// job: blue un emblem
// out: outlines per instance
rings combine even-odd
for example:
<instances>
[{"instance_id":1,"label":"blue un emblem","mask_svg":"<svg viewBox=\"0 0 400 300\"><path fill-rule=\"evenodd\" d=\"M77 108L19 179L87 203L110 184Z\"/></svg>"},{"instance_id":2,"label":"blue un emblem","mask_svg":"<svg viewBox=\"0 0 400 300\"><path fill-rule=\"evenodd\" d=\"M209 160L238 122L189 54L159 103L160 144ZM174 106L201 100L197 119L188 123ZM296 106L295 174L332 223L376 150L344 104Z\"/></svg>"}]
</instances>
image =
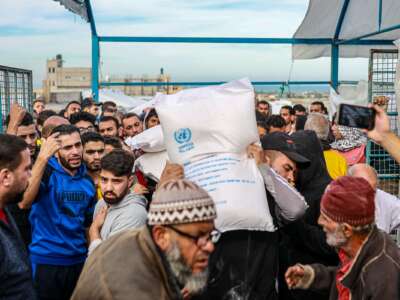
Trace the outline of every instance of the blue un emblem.
<instances>
[{"instance_id":1,"label":"blue un emblem","mask_svg":"<svg viewBox=\"0 0 400 300\"><path fill-rule=\"evenodd\" d=\"M175 139L178 144L182 144L190 141L192 136L191 130L188 128L182 128L175 131L174 136Z\"/></svg>"}]
</instances>

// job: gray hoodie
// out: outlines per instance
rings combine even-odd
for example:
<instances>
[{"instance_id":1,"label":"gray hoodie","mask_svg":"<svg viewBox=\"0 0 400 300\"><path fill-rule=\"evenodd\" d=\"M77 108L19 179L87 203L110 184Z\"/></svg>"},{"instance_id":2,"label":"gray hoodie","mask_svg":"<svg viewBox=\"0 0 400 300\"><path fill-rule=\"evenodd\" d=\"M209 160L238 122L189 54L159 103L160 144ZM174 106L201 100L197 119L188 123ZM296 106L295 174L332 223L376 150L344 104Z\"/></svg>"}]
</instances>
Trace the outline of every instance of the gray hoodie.
<instances>
[{"instance_id":1,"label":"gray hoodie","mask_svg":"<svg viewBox=\"0 0 400 300\"><path fill-rule=\"evenodd\" d=\"M103 225L100 232L101 240L96 240L91 243L89 247L89 254L103 241L115 234L127 229L139 228L146 224L147 217L147 213L146 209L147 201L145 197L131 193L128 193L119 203L110 205ZM96 205L93 220L97 214L107 203L101 199Z\"/></svg>"}]
</instances>

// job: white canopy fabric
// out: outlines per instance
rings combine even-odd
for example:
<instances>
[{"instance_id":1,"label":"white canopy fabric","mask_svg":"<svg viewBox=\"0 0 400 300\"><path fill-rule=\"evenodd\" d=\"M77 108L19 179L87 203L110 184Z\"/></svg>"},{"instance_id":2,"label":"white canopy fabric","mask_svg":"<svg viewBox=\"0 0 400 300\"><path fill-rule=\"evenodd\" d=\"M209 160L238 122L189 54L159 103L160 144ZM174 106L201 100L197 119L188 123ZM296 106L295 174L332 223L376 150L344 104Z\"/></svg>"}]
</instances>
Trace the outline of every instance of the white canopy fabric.
<instances>
[{"instance_id":1,"label":"white canopy fabric","mask_svg":"<svg viewBox=\"0 0 400 300\"><path fill-rule=\"evenodd\" d=\"M99 89L99 102L113 101L118 105L116 106L122 107L127 111L129 111L136 107L145 105L153 98L149 96L127 96L122 92L109 89ZM83 98L92 96L92 90L85 90L81 92Z\"/></svg>"},{"instance_id":2,"label":"white canopy fabric","mask_svg":"<svg viewBox=\"0 0 400 300\"><path fill-rule=\"evenodd\" d=\"M87 13L87 9L86 4L84 0L55 0L53 1L60 2L60 5L62 5L67 9L72 12L82 17L85 21L89 22L89 21Z\"/></svg>"},{"instance_id":3,"label":"white canopy fabric","mask_svg":"<svg viewBox=\"0 0 400 300\"><path fill-rule=\"evenodd\" d=\"M350 0L345 14L338 39L341 40L347 40L368 34L400 24L400 0L382 0L381 19L381 25L379 29L379 14L380 0ZM324 38L333 39L339 22L341 12L346 0L310 0L308 9L304 19L294 35L294 38ZM331 56L331 45L306 45L300 44L292 46L292 55L293 59L311 59ZM369 57L369 49L395 49L395 46L383 45L339 45L339 57ZM366 39L372 39L395 40L400 38L400 30L396 30L372 36Z\"/></svg>"}]
</instances>

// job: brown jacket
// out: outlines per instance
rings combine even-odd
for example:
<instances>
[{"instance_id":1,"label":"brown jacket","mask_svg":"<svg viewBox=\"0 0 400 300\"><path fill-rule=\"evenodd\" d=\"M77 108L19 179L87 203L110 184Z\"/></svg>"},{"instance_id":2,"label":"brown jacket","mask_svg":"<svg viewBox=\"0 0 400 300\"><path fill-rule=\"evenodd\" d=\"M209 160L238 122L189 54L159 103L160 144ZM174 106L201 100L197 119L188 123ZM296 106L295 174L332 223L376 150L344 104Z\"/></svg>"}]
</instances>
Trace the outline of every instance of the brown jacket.
<instances>
[{"instance_id":1,"label":"brown jacket","mask_svg":"<svg viewBox=\"0 0 400 300\"><path fill-rule=\"evenodd\" d=\"M350 289L351 300L373 300L377 299L382 300L394 300L400 299L400 250L389 235L379 230L375 227L370 234L355 258L354 263L341 281L344 286ZM318 264L312 264L314 265L304 266L307 275L297 288L308 288L314 290L330 290L330 300L338 300L338 292L336 286L336 277L337 267L328 267Z\"/></svg>"},{"instance_id":2,"label":"brown jacket","mask_svg":"<svg viewBox=\"0 0 400 300\"><path fill-rule=\"evenodd\" d=\"M72 297L72 300L154 300L169 300L182 299L179 289L165 267L163 260L158 252L147 227L143 227L137 230L128 230L111 237L103 243L88 257Z\"/></svg>"}]
</instances>

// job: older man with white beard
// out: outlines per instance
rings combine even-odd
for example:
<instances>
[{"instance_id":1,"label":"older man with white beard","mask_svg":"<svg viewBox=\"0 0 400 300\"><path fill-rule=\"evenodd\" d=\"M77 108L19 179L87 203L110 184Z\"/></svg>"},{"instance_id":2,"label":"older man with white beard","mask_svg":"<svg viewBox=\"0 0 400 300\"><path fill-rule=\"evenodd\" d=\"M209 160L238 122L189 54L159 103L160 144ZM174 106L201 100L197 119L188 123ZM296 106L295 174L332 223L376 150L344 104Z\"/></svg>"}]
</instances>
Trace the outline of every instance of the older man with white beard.
<instances>
[{"instance_id":1,"label":"older man with white beard","mask_svg":"<svg viewBox=\"0 0 400 300\"><path fill-rule=\"evenodd\" d=\"M339 267L327 267L320 264L302 265L298 264L289 268L285 276L289 288L300 289L309 289L319 291L329 291L329 300L368 299L372 300L383 299L400 299L400 250L390 236L377 228L375 224L375 190L364 178L344 176L329 184L321 202L321 213L318 221L326 233L326 239L328 244L338 249L340 263Z\"/></svg>"},{"instance_id":2,"label":"older man with white beard","mask_svg":"<svg viewBox=\"0 0 400 300\"><path fill-rule=\"evenodd\" d=\"M161 184L153 196L148 215L148 225L136 230L129 230L111 237L100 245L88 258L72 298L73 300L86 299L104 299L123 300L128 299L155 300L165 300L186 299L202 290L207 282L209 256L215 248L213 244L220 234L214 229L214 221L216 214L214 203L206 191L190 181L183 179L171 179Z\"/></svg>"},{"instance_id":3,"label":"older man with white beard","mask_svg":"<svg viewBox=\"0 0 400 300\"><path fill-rule=\"evenodd\" d=\"M400 229L400 201L397 197L386 192L378 188L379 179L376 170L372 166L365 164L355 164L348 169L348 174L349 176L365 178L373 188L376 192L375 199L375 215L377 227L387 233L391 233L393 230Z\"/></svg>"}]
</instances>

